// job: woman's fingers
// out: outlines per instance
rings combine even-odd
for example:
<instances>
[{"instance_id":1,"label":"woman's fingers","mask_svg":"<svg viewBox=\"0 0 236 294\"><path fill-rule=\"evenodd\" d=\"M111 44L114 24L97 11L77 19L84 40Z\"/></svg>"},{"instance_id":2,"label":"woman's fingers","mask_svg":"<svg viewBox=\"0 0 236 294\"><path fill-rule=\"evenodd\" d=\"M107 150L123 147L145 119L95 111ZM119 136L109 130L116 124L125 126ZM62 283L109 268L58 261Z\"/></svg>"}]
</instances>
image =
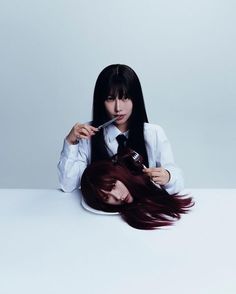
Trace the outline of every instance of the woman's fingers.
<instances>
[{"instance_id":1,"label":"woman's fingers","mask_svg":"<svg viewBox=\"0 0 236 294\"><path fill-rule=\"evenodd\" d=\"M85 124L78 124L75 126L75 130L77 135L81 135L89 137L95 134L98 130L98 129L92 126Z\"/></svg>"},{"instance_id":2,"label":"woman's fingers","mask_svg":"<svg viewBox=\"0 0 236 294\"><path fill-rule=\"evenodd\" d=\"M92 126L87 124L82 124L78 123L74 125L67 137L68 142L71 144L75 144L81 139L88 139L95 134L98 130L98 129Z\"/></svg>"},{"instance_id":3,"label":"woman's fingers","mask_svg":"<svg viewBox=\"0 0 236 294\"><path fill-rule=\"evenodd\" d=\"M157 168L147 168L143 169L143 172L147 174L151 179L152 180L156 183L161 184L159 185L164 185L168 183L170 179L170 175L168 171L165 169L161 167Z\"/></svg>"},{"instance_id":4,"label":"woman's fingers","mask_svg":"<svg viewBox=\"0 0 236 294\"><path fill-rule=\"evenodd\" d=\"M92 126L85 124L77 124L75 127L75 131L76 135L83 137L88 138L94 135L98 130L99 129L95 128Z\"/></svg>"},{"instance_id":5,"label":"woman's fingers","mask_svg":"<svg viewBox=\"0 0 236 294\"><path fill-rule=\"evenodd\" d=\"M163 175L163 170L165 169L161 168L146 168L142 171L144 172L151 177L159 177Z\"/></svg>"}]
</instances>

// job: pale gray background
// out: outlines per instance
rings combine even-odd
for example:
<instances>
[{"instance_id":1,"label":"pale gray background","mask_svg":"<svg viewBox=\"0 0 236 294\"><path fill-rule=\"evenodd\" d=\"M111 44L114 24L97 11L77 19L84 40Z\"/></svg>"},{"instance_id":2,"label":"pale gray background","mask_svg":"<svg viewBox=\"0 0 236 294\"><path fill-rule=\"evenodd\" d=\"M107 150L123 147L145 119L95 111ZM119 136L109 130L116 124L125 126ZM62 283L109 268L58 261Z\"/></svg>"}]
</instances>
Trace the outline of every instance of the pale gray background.
<instances>
[{"instance_id":1,"label":"pale gray background","mask_svg":"<svg viewBox=\"0 0 236 294\"><path fill-rule=\"evenodd\" d=\"M95 81L100 71L106 66L112 63L122 63L130 65L137 73L141 81L150 122L160 124L164 129L171 142L177 163L184 171L187 187L198 188L236 188L235 167L236 134L235 129L235 94L236 90L235 79L236 44L235 31L236 24L235 11L236 5L234 0L201 0L137 1L125 0L115 1L43 0L39 1L27 0L3 0L0 5L0 60L0 95L1 99L0 118L1 146L0 155L0 188L54 188L58 186L56 166L64 137L76 121L82 122L90 120L92 96Z\"/></svg>"}]
</instances>

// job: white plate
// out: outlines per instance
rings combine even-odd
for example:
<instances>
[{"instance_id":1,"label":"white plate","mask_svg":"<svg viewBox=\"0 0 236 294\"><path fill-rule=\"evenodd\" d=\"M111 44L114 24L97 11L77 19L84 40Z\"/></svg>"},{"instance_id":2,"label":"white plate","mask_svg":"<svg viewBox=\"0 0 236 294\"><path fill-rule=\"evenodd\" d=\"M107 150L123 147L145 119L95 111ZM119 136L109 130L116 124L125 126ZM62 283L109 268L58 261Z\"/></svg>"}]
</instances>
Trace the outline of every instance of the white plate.
<instances>
[{"instance_id":1,"label":"white plate","mask_svg":"<svg viewBox=\"0 0 236 294\"><path fill-rule=\"evenodd\" d=\"M107 212L99 210L94 209L87 205L87 204L84 200L82 196L81 198L81 204L84 209L88 211L96 214L107 215L117 215L120 213L118 212Z\"/></svg>"}]
</instances>

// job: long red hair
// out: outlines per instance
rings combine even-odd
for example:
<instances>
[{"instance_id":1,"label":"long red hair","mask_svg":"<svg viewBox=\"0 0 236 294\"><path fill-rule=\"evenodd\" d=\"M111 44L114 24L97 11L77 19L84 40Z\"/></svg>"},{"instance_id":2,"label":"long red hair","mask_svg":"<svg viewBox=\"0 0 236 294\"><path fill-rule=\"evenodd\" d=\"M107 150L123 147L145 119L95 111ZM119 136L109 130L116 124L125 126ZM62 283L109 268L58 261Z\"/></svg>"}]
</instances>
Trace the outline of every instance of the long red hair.
<instances>
[{"instance_id":1,"label":"long red hair","mask_svg":"<svg viewBox=\"0 0 236 294\"><path fill-rule=\"evenodd\" d=\"M130 149L126 153L120 156L116 156L108 160L97 161L88 166L83 173L81 181L81 189L85 202L91 207L97 210L108 212L119 212L124 221L134 228L147 230L154 229L164 226L172 225L176 220L180 219L181 215L186 213L193 204L192 198L185 195L171 195L165 190L157 187L151 182L149 177L142 172L142 167L134 162L130 152ZM119 205L111 205L106 203L102 198L102 194L101 190L111 191L117 179L120 181L126 186L133 198L133 202L131 203Z\"/></svg>"}]
</instances>

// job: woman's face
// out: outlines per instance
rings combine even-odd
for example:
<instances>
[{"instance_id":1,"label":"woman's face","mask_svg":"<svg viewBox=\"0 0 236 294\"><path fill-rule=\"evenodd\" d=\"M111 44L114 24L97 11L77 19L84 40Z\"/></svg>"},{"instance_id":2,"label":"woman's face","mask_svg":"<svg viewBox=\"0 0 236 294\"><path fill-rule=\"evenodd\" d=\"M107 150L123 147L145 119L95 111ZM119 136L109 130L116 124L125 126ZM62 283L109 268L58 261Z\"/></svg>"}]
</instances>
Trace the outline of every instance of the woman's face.
<instances>
[{"instance_id":1,"label":"woman's face","mask_svg":"<svg viewBox=\"0 0 236 294\"><path fill-rule=\"evenodd\" d=\"M102 200L106 203L112 205L119 205L123 204L132 203L133 202L133 198L127 188L121 181L117 180L112 190L110 191L101 190L103 193Z\"/></svg>"},{"instance_id":2,"label":"woman's face","mask_svg":"<svg viewBox=\"0 0 236 294\"><path fill-rule=\"evenodd\" d=\"M117 117L117 121L116 119L115 124L117 126L120 131L124 132L128 130L128 122L133 110L133 103L131 99L126 97L120 98L112 96L108 96L104 103L105 103L105 108L107 112L109 117L112 118Z\"/></svg>"}]
</instances>

